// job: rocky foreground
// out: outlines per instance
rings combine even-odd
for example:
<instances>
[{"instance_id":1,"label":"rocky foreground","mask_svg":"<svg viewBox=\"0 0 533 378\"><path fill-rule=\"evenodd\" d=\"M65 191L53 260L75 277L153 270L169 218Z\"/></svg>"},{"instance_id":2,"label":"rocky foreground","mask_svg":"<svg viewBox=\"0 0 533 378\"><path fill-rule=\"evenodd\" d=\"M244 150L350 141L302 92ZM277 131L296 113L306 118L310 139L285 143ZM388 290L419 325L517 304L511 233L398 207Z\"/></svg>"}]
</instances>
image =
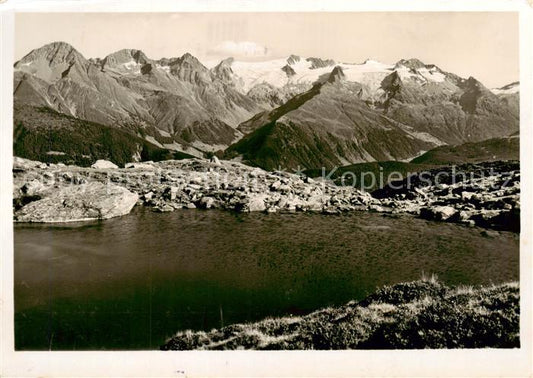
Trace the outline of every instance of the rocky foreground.
<instances>
[{"instance_id":1,"label":"rocky foreground","mask_svg":"<svg viewBox=\"0 0 533 378\"><path fill-rule=\"evenodd\" d=\"M402 283L383 288L360 302L352 301L343 306L323 309L305 316L268 319L255 323L233 325L207 332L181 331L160 348L164 350L190 350L194 349L211 350L246 349L272 350L317 349L371 349L472 348L495 347L502 348L519 347L519 287L517 283L510 283L494 286L476 288L466 287L450 288L434 280L424 280L410 283Z\"/></svg>"},{"instance_id":2,"label":"rocky foreground","mask_svg":"<svg viewBox=\"0 0 533 378\"><path fill-rule=\"evenodd\" d=\"M370 194L350 186L339 186L324 178L315 179L280 171L270 172L232 161L193 159L125 164L126 168L119 168L110 162L99 161L90 168L43 163L15 157L13 169L14 179L14 220L22 222L60 222L105 219L130 213L134 204L151 207L154 211L167 212L182 209L219 209L244 212L310 211L331 214L349 211L373 211L387 213L407 213L434 220L449 221L513 231L518 231L520 210L519 163L494 162L468 165L425 172L429 179L419 173L393 187L389 186Z\"/></svg>"},{"instance_id":3,"label":"rocky foreground","mask_svg":"<svg viewBox=\"0 0 533 378\"><path fill-rule=\"evenodd\" d=\"M96 211L103 215L110 214L110 207L116 206L120 209L115 215L129 213L132 194L138 198L137 204L151 207L154 211L167 212L182 209L222 209L242 212L263 211L267 212L288 211L316 211L328 213L355 210L366 210L371 203L380 203L370 195L349 187L338 187L331 183L301 177L285 172L268 172L258 168L253 168L237 162L195 159L127 164L125 168L117 168L101 161L92 168L84 168L59 164L47 164L16 158L14 164L15 221L61 221L68 220L65 213L72 209L72 220L79 220L85 211L87 219L93 219ZM69 201L65 204L65 196L75 196L78 200L77 204L85 210L75 212ZM116 198L112 203L106 199L111 193ZM55 203L58 209L53 209L50 203ZM95 183L99 184L100 191L96 190Z\"/></svg>"},{"instance_id":4,"label":"rocky foreground","mask_svg":"<svg viewBox=\"0 0 533 378\"><path fill-rule=\"evenodd\" d=\"M516 161L497 161L474 164L465 164L457 166L442 167L418 173L400 181L390 183L383 188L372 192L373 197L380 200L382 206L392 208L394 212L405 212L417 215L425 219L443 221L458 222L473 226L478 226L516 232L520 232L520 163Z\"/></svg>"}]
</instances>

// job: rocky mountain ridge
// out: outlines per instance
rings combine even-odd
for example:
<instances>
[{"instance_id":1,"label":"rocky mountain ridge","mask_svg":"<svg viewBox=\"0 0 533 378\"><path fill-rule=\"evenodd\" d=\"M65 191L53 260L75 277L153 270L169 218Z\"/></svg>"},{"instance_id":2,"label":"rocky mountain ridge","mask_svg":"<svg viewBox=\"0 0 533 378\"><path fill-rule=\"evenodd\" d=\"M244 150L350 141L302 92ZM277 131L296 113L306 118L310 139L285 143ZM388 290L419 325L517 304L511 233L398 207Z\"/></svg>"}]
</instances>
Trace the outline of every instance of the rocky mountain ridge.
<instances>
[{"instance_id":1,"label":"rocky mountain ridge","mask_svg":"<svg viewBox=\"0 0 533 378\"><path fill-rule=\"evenodd\" d=\"M369 60L361 64L341 63L328 59L292 55L287 58L263 62L241 62L228 58L209 68L189 53L176 58L151 59L138 49L122 49L103 58L88 59L67 43L55 42L34 50L15 63L15 103L22 106L46 107L70 116L120 129L141 137L160 148L201 156L208 152L225 150L248 163L270 169L279 164L287 164L286 168L300 165L307 168L387 159L400 160L411 158L438 145L471 142L510 135L518 130L518 99L517 84L491 91L473 78L464 79L416 59L403 59L391 65ZM260 129L260 135L269 135L271 129L284 134L258 140L251 134ZM261 154L273 155L265 161ZM246 143L251 139L255 144Z\"/></svg>"},{"instance_id":2,"label":"rocky mountain ridge","mask_svg":"<svg viewBox=\"0 0 533 378\"><path fill-rule=\"evenodd\" d=\"M62 113L82 119L132 130L139 127L153 127L159 131L149 136L157 140L161 135L172 139L172 143L165 143L160 147L190 152L223 148L241 136L235 129L239 123L249 118L262 109L244 95L222 81L190 54L166 61L154 61L138 50L121 50L102 59L88 60L70 45L62 42L56 42L32 51L15 64L15 86L14 95L16 103L35 106L45 106Z\"/></svg>"}]
</instances>

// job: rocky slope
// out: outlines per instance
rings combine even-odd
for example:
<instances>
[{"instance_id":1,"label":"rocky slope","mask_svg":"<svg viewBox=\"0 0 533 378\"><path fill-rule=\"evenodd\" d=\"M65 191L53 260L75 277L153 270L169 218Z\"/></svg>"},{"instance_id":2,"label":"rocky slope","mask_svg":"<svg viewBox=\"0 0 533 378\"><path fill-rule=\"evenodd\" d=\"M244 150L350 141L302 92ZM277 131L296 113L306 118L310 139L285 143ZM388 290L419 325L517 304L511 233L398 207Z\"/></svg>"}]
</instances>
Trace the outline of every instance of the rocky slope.
<instances>
[{"instance_id":1,"label":"rocky slope","mask_svg":"<svg viewBox=\"0 0 533 378\"><path fill-rule=\"evenodd\" d=\"M514 135L509 137L488 139L480 142L474 142L457 145L452 145L440 146L427 152L411 161L411 163L418 164L446 165L492 161L499 161L513 160L518 161L520 158L520 139L518 135Z\"/></svg>"},{"instance_id":2,"label":"rocky slope","mask_svg":"<svg viewBox=\"0 0 533 378\"><path fill-rule=\"evenodd\" d=\"M85 168L60 164L48 164L15 158L13 170L14 178L13 196L14 200L15 220L40 221L48 217L40 207L29 213L26 208L32 203L62 192L63 188L97 182L124 188L140 197L137 203L162 212L193 208L272 212L285 211L312 211L327 214L337 214L344 211L374 211L386 214L409 214L437 221L458 222L471 226L478 226L518 232L520 228L520 170L518 162L496 162L444 168L421 172L400 182L392 182L382 189L369 193L350 186L338 186L327 179L314 179L281 171L269 172L235 162L214 160L190 159L126 164L126 168L97 168L108 165L101 162L93 168ZM94 195L94 200L101 201L100 195Z\"/></svg>"},{"instance_id":3,"label":"rocky slope","mask_svg":"<svg viewBox=\"0 0 533 378\"><path fill-rule=\"evenodd\" d=\"M413 132L411 127L397 122L371 109L361 98L363 88L360 84L348 82L341 68L336 67L323 83L317 84L310 90L293 98L283 105L268 113L260 114L238 127L243 131L255 130L226 150L226 157L241 156L244 161L269 170L280 167L285 169L326 167L330 168L356 162L383 160L403 160L443 143L428 134Z\"/></svg>"},{"instance_id":4,"label":"rocky slope","mask_svg":"<svg viewBox=\"0 0 533 378\"><path fill-rule=\"evenodd\" d=\"M518 131L519 127L519 116L518 112L472 77L464 79L450 73L445 72L432 65L427 65L415 59L407 61L401 61L397 64L401 69L397 70L385 78L382 83L382 88L386 93L384 101L378 105L386 115L398 121L409 125L419 132L426 132L448 144L456 144L468 142L475 142L496 137L508 136ZM433 76L438 75L438 79L424 81L419 74L426 72L433 72Z\"/></svg>"},{"instance_id":5,"label":"rocky slope","mask_svg":"<svg viewBox=\"0 0 533 378\"><path fill-rule=\"evenodd\" d=\"M318 181L283 172L267 172L257 168L252 168L236 162L224 162L191 159L187 160L137 163L128 164L124 169L104 169L84 168L59 164L47 164L16 158L14 166L14 195L15 219L25 221L43 221L47 216L40 213L38 208L34 213L24 210L35 201L45 199L52 194L62 193L63 188L69 188L95 182L119 186L138 195L140 199L139 204L147 206L161 212L192 208L212 209L217 208L234 211L313 211L329 213L359 209L364 210L370 202L374 201L369 193L363 193L353 188L342 188L326 182Z\"/></svg>"},{"instance_id":6,"label":"rocky slope","mask_svg":"<svg viewBox=\"0 0 533 378\"><path fill-rule=\"evenodd\" d=\"M389 211L402 213L406 212L416 214L421 217L432 220L460 222L465 224L519 232L520 228L520 162L488 162L477 164L467 164L459 166L444 167L416 173L403 180L393 181L383 188L372 192L373 197L380 199L383 208L379 211Z\"/></svg>"},{"instance_id":7,"label":"rocky slope","mask_svg":"<svg viewBox=\"0 0 533 378\"><path fill-rule=\"evenodd\" d=\"M122 166L127 162L143 160L157 160L188 158L193 156L184 153L170 150L160 147L156 141L149 142L140 135L134 135L123 129L86 121L60 113L45 107L36 107L28 105L16 104L14 111L14 131L13 148L15 156L22 156L34 160L53 163L63 163L89 167L97 159L106 159Z\"/></svg>"},{"instance_id":8,"label":"rocky slope","mask_svg":"<svg viewBox=\"0 0 533 378\"><path fill-rule=\"evenodd\" d=\"M499 88L497 88L490 90L501 99L512 109L515 114L519 114L519 104L520 106L519 95L520 86L519 82L514 82Z\"/></svg>"},{"instance_id":9,"label":"rocky slope","mask_svg":"<svg viewBox=\"0 0 533 378\"><path fill-rule=\"evenodd\" d=\"M334 349L411 349L434 348L515 348L520 346L519 331L519 287L517 282L478 288L466 287L450 288L434 280L423 280L410 283L402 283L383 288L360 302L352 301L343 306L326 308L301 317L291 316L269 319L249 324L236 324L207 332L199 331L181 331L162 346L161 350L223 350L246 349L271 350Z\"/></svg>"},{"instance_id":10,"label":"rocky slope","mask_svg":"<svg viewBox=\"0 0 533 378\"><path fill-rule=\"evenodd\" d=\"M473 78L464 79L433 66L413 59L399 61L395 66L377 76L381 80L379 87L369 81L364 84L353 82L340 65L336 66L329 75L325 75L308 91L298 95L272 111L261 113L240 125L239 130L249 135L226 150L226 157L238 155L246 162L268 169L280 166L290 168L301 166L308 168L330 167L362 162L386 160L405 160L440 145L482 141L491 138L508 136L518 132L518 111L511 101L498 97Z\"/></svg>"}]
</instances>

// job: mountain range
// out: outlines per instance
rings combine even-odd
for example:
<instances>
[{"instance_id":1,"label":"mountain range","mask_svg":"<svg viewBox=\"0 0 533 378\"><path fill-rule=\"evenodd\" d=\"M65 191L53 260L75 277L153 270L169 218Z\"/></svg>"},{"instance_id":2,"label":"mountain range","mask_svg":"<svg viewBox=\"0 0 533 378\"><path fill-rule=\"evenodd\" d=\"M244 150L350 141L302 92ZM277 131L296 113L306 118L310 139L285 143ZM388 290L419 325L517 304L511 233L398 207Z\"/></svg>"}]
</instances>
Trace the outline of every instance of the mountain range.
<instances>
[{"instance_id":1,"label":"mountain range","mask_svg":"<svg viewBox=\"0 0 533 378\"><path fill-rule=\"evenodd\" d=\"M491 91L473 77L464 78L415 59L403 59L391 65L370 60L360 63L345 63L313 57L305 58L294 55L264 62L243 62L228 58L208 67L189 53L174 58L150 59L141 50L123 49L102 58L87 59L72 46L63 42L54 42L30 52L14 65L15 130L15 149L32 158L32 143L38 143L41 157L48 128L53 128L57 140L62 141L61 133L71 134L74 122L79 128L89 124L131 135L136 147L129 145L126 155L133 151L132 160L139 159L139 150L178 152L182 156L201 156L214 152L229 159L237 159L266 169L331 166L386 160L408 160L439 146L475 142L512 135L519 131L519 83L513 83ZM112 158L108 149L94 148L90 158ZM46 121L35 122L35 114L47 114ZM63 156L72 157L72 151L51 151ZM24 130L24 148L20 147L20 130ZM62 115L71 121L56 122ZM53 149L61 149L61 143L56 143ZM102 144L97 138L88 142Z\"/></svg>"}]
</instances>

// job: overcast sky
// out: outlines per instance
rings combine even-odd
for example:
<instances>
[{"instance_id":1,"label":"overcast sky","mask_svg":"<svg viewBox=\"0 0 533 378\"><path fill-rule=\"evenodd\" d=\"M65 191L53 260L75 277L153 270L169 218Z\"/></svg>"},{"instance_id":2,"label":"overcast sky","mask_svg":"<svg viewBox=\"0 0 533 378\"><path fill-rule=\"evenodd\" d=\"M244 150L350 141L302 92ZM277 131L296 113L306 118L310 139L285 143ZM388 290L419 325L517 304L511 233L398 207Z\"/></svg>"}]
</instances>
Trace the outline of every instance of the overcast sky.
<instances>
[{"instance_id":1,"label":"overcast sky","mask_svg":"<svg viewBox=\"0 0 533 378\"><path fill-rule=\"evenodd\" d=\"M179 13L20 13L16 15L15 46L15 58L19 59L31 50L53 41L64 41L71 44L86 57L102 57L122 48L141 49L151 58L179 56L188 51L205 62L232 56L238 59L262 60L284 57L290 54L328 58L341 62L361 62L369 58L392 64L402 58L414 57L465 77L474 76L489 87L499 87L519 79L518 36L518 17L516 13L402 13Z\"/></svg>"}]
</instances>

